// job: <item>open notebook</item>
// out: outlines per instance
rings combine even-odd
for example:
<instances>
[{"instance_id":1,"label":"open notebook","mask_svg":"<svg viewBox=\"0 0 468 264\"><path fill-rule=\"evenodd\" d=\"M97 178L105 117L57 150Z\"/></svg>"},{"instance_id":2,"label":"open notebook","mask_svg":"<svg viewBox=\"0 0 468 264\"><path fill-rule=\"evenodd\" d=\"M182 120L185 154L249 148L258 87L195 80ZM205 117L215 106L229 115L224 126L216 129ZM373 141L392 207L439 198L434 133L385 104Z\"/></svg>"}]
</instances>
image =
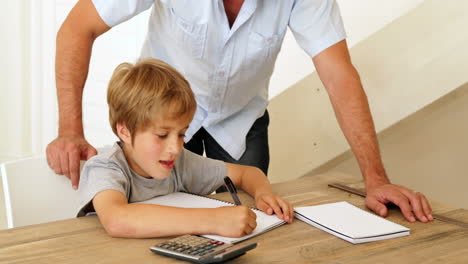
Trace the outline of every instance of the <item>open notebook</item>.
<instances>
[{"instance_id":1,"label":"open notebook","mask_svg":"<svg viewBox=\"0 0 468 264\"><path fill-rule=\"evenodd\" d=\"M295 217L309 224L354 244L374 241L404 236L410 234L410 229L363 210L346 202L331 203L313 206L295 207Z\"/></svg>"},{"instance_id":2,"label":"open notebook","mask_svg":"<svg viewBox=\"0 0 468 264\"><path fill-rule=\"evenodd\" d=\"M140 203L154 204L177 207L190 208L215 208L225 206L234 206L234 204L202 196L181 192L177 192L153 198ZM237 243L268 231L286 223L275 215L269 215L257 209L253 209L253 210L257 216L257 226L252 234L237 238L224 237L215 235L202 235L205 237L229 243Z\"/></svg>"}]
</instances>

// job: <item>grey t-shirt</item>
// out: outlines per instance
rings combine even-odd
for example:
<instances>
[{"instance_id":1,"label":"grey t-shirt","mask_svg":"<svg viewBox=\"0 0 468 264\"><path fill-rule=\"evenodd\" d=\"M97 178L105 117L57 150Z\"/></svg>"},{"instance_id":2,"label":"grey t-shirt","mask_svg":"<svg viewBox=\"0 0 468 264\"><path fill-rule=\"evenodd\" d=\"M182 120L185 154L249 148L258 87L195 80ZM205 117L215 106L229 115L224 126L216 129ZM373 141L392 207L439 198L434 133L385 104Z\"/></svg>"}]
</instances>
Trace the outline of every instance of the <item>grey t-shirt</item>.
<instances>
[{"instance_id":1,"label":"grey t-shirt","mask_svg":"<svg viewBox=\"0 0 468 264\"><path fill-rule=\"evenodd\" d=\"M144 201L159 196L179 191L183 191L192 193L205 195L211 193L223 184L227 171L226 166L224 162L200 156L184 149L176 161L173 169L168 177L164 179L145 178L139 175L130 168L120 145L120 143L115 143L112 148L104 153L95 156L88 160L82 169L78 191L81 201L78 216L83 216L90 212L94 211L92 204L93 198L100 192L106 190L116 190L122 192L127 198L129 203Z\"/></svg>"}]
</instances>

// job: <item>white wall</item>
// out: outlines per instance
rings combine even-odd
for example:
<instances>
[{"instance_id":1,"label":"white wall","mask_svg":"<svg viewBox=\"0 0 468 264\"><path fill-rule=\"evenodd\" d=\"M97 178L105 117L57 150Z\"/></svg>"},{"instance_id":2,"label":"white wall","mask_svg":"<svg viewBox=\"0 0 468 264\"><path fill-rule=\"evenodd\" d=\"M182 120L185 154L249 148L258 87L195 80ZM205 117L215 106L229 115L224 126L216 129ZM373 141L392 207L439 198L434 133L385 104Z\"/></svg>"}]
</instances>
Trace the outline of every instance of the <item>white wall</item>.
<instances>
[{"instance_id":1,"label":"white wall","mask_svg":"<svg viewBox=\"0 0 468 264\"><path fill-rule=\"evenodd\" d=\"M28 14L25 1L4 1L2 4L2 14L0 17L0 44L2 52L0 63L0 81L1 85L0 89L1 93L0 98L0 123L2 127L0 130L0 157L20 157L28 154L30 150L29 129L29 117L28 113L29 97L29 72L27 66L27 61L29 53L27 49L28 35Z\"/></svg>"},{"instance_id":2,"label":"white wall","mask_svg":"<svg viewBox=\"0 0 468 264\"><path fill-rule=\"evenodd\" d=\"M395 0L391 1L377 0L362 0L358 1L342 0L337 0L340 7L342 16L347 34L347 45L351 47L379 30L389 23L415 7L425 0ZM277 60L274 73L270 83L270 98L274 97L311 73L315 70L310 58L296 43L292 33L288 30L280 53Z\"/></svg>"},{"instance_id":3,"label":"white wall","mask_svg":"<svg viewBox=\"0 0 468 264\"><path fill-rule=\"evenodd\" d=\"M55 86L53 76L55 34L66 15L77 0L38 1L34 0L22 0L20 1L4 1L4 13L0 18L1 38L0 44L4 53L0 66L0 79L2 83L0 102L0 123L7 124L7 129L0 129L0 161L4 155L8 158L43 153L48 142L55 137L57 129ZM120 61L136 59L143 40L147 13L111 30L96 41L87 86L85 90L84 101L85 134L91 143L97 146L104 145L114 140L107 121L107 108L105 102L106 84L112 70ZM352 1L339 0L348 37L348 41L351 46L358 42L417 5L424 0L405 0L383 1L370 0ZM313 66L310 59L296 44L290 33L288 33L279 56L271 83L270 97L277 95L312 72ZM30 10L39 10L31 7L33 5L39 6L50 5L41 12L42 30L37 30L37 23L29 17ZM31 30L36 27L33 33L42 32L42 37L33 36L34 41L27 41L31 36ZM29 82L31 66L33 70L33 87ZM39 39L43 48L33 49ZM29 53L41 51L41 56ZM35 97L31 98L32 93Z\"/></svg>"},{"instance_id":4,"label":"white wall","mask_svg":"<svg viewBox=\"0 0 468 264\"><path fill-rule=\"evenodd\" d=\"M0 80L2 84L0 100L0 123L5 125L5 129L0 129L0 162L11 159L43 153L48 143L57 136L57 105L54 70L55 56L55 41L56 33L71 9L78 0L60 0L50 1L22 0L20 1L6 1L4 7L6 11L0 18L0 44L3 51L0 63ZM145 35L148 11L124 24L117 26L96 41L94 46L90 69L83 100L85 133L89 141L97 147L112 143L115 139L108 125L107 110L105 95L107 84L113 69L120 63L124 61L135 61L138 56Z\"/></svg>"}]
</instances>

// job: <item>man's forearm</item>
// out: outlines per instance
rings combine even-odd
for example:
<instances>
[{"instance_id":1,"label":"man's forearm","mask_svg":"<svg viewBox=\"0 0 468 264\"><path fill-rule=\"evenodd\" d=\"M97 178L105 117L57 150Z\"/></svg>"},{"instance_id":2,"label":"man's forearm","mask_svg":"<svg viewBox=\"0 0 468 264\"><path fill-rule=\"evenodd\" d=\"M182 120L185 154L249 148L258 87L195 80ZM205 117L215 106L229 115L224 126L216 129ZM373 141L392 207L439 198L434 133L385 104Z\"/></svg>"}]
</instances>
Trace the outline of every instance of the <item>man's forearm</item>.
<instances>
[{"instance_id":1,"label":"man's forearm","mask_svg":"<svg viewBox=\"0 0 468 264\"><path fill-rule=\"evenodd\" d=\"M385 172L381 159L375 130L366 95L362 87L361 81L358 73L352 64L345 39L328 48L313 58L313 61L320 77L327 90L339 124L358 162L366 183L366 187L383 183L388 183L388 179Z\"/></svg>"},{"instance_id":2,"label":"man's forearm","mask_svg":"<svg viewBox=\"0 0 468 264\"><path fill-rule=\"evenodd\" d=\"M333 88L329 89L330 97L337 119L344 134L358 162L367 187L378 184L387 183L389 182L384 169L381 158L375 129L368 103L367 97L362 87L358 74L353 68L348 77L336 82Z\"/></svg>"},{"instance_id":3,"label":"man's forearm","mask_svg":"<svg viewBox=\"0 0 468 264\"><path fill-rule=\"evenodd\" d=\"M83 89L88 72L93 42L99 36L111 28L102 20L91 0L80 0L74 6L62 25L57 35L56 50L56 82L59 112L59 136L72 137L83 136L82 113L82 99Z\"/></svg>"},{"instance_id":4,"label":"man's forearm","mask_svg":"<svg viewBox=\"0 0 468 264\"><path fill-rule=\"evenodd\" d=\"M64 24L60 30L57 36L56 65L56 80L59 114L59 136L83 135L82 116L82 97L84 85L88 71L93 40L92 36L84 36L72 31L72 27L68 24Z\"/></svg>"},{"instance_id":5,"label":"man's forearm","mask_svg":"<svg viewBox=\"0 0 468 264\"><path fill-rule=\"evenodd\" d=\"M408 221L415 222L412 209L420 221L425 222L432 219L430 206L426 198L422 195L402 186L389 184L389 180L385 172L380 155L375 129L366 95L362 87L359 75L352 64L346 42L343 40L325 50L313 58L317 71L327 90L340 126L358 162L365 181L367 191L366 206L381 216L386 216L388 211L384 204L391 202L399 206Z\"/></svg>"}]
</instances>

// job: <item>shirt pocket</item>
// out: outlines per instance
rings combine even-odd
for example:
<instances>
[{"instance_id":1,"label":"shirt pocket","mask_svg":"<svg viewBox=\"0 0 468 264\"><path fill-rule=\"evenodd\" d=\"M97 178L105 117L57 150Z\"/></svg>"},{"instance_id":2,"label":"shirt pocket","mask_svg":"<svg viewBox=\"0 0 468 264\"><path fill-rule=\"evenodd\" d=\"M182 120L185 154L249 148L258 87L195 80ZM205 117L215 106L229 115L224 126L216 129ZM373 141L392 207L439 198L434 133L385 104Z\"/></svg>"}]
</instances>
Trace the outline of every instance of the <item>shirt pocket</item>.
<instances>
[{"instance_id":1,"label":"shirt pocket","mask_svg":"<svg viewBox=\"0 0 468 264\"><path fill-rule=\"evenodd\" d=\"M169 12L170 12L172 19L172 32L169 32L169 35L173 37L176 43L181 46L181 48L185 50L194 57L199 59L203 57L205 45L207 29L207 23L198 23L190 21L180 16L175 12L174 8L170 8Z\"/></svg>"},{"instance_id":2,"label":"shirt pocket","mask_svg":"<svg viewBox=\"0 0 468 264\"><path fill-rule=\"evenodd\" d=\"M249 35L245 59L244 61L249 69L254 75L260 73L265 73L272 72L274 64L280 49L281 45L281 40L280 35L277 34L266 36L252 30Z\"/></svg>"}]
</instances>

